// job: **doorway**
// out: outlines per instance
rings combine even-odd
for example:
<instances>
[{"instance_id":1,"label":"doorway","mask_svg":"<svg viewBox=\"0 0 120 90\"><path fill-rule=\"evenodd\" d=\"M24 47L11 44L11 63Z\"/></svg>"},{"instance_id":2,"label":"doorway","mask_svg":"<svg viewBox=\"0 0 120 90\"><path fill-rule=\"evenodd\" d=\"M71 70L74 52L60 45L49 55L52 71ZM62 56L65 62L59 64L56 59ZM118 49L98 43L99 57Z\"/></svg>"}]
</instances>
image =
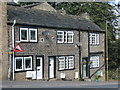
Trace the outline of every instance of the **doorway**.
<instances>
[{"instance_id":1,"label":"doorway","mask_svg":"<svg viewBox=\"0 0 120 90\"><path fill-rule=\"evenodd\" d=\"M88 65L87 58L82 58L82 76L83 78L88 77Z\"/></svg>"},{"instance_id":2,"label":"doorway","mask_svg":"<svg viewBox=\"0 0 120 90\"><path fill-rule=\"evenodd\" d=\"M43 57L36 57L36 79L38 80L39 79L43 79Z\"/></svg>"},{"instance_id":3,"label":"doorway","mask_svg":"<svg viewBox=\"0 0 120 90\"><path fill-rule=\"evenodd\" d=\"M55 72L56 74L55 69L56 69L55 64L55 57L49 57L48 70L48 75L49 79L55 78Z\"/></svg>"}]
</instances>

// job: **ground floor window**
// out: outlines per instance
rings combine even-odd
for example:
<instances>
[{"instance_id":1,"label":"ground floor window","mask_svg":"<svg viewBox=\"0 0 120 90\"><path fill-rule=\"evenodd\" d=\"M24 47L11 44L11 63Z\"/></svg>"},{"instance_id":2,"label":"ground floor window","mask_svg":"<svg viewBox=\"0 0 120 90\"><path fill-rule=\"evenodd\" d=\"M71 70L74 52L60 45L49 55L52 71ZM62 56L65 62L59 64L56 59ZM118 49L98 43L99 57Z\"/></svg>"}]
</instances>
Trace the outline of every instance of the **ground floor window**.
<instances>
[{"instance_id":1,"label":"ground floor window","mask_svg":"<svg viewBox=\"0 0 120 90\"><path fill-rule=\"evenodd\" d=\"M30 56L28 57L15 57L15 71L19 71L28 70L32 70L32 57Z\"/></svg>"},{"instance_id":2,"label":"ground floor window","mask_svg":"<svg viewBox=\"0 0 120 90\"><path fill-rule=\"evenodd\" d=\"M25 70L32 70L32 57L24 57L24 62L25 64L24 63Z\"/></svg>"},{"instance_id":3,"label":"ground floor window","mask_svg":"<svg viewBox=\"0 0 120 90\"><path fill-rule=\"evenodd\" d=\"M99 56L90 56L90 61L93 63L90 64L90 68L94 68L99 67Z\"/></svg>"},{"instance_id":4,"label":"ground floor window","mask_svg":"<svg viewBox=\"0 0 120 90\"><path fill-rule=\"evenodd\" d=\"M59 59L59 70L72 69L74 68L74 56L60 56Z\"/></svg>"},{"instance_id":5,"label":"ground floor window","mask_svg":"<svg viewBox=\"0 0 120 90\"><path fill-rule=\"evenodd\" d=\"M15 60L15 71L19 71L23 70L23 57L16 57Z\"/></svg>"}]
</instances>

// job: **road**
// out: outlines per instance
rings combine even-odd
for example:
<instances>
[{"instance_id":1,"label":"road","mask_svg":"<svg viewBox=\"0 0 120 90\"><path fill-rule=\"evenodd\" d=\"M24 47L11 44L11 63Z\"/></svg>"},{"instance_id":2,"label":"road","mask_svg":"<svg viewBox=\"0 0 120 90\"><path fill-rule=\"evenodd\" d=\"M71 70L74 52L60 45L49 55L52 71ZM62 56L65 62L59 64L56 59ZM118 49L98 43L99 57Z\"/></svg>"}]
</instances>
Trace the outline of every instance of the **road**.
<instances>
[{"instance_id":1,"label":"road","mask_svg":"<svg viewBox=\"0 0 120 90\"><path fill-rule=\"evenodd\" d=\"M114 81L108 82L107 81L101 82L90 82L86 81L88 82L84 81L9 81L5 80L7 81L2 81L2 86L0 87L5 88L118 88L119 84L118 86L118 81Z\"/></svg>"}]
</instances>

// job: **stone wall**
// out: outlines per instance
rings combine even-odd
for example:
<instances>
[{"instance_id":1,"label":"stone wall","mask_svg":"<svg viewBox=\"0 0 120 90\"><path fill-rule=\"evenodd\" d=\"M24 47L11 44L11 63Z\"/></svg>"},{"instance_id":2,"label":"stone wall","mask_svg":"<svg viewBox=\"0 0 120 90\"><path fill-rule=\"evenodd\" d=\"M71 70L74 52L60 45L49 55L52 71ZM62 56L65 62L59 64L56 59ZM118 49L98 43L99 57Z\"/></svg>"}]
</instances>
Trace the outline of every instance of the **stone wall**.
<instances>
[{"instance_id":1,"label":"stone wall","mask_svg":"<svg viewBox=\"0 0 120 90\"><path fill-rule=\"evenodd\" d=\"M101 67L104 63L104 65L99 71L98 69L100 68L98 68L90 69L90 76L98 70L98 73L100 71L101 71L103 75L100 79L103 80L105 80L105 34L101 33L100 34L100 40L99 38L100 42L99 40L100 44L98 45L90 45L90 52L91 54L89 55L99 55L100 58L99 61L100 59L99 64L100 62L99 67ZM93 75L92 79L95 80L95 76L97 73Z\"/></svg>"},{"instance_id":2,"label":"stone wall","mask_svg":"<svg viewBox=\"0 0 120 90\"><path fill-rule=\"evenodd\" d=\"M15 56L24 56L28 55L29 56L33 56L33 64L34 62L33 67L34 65L33 69L35 72L36 68L36 56L44 56L44 79L48 79L48 66L49 56L55 56L56 60L55 62L56 72L56 79L60 79L60 74L64 72L66 74L66 78L69 79L74 79L75 75L75 72L79 72L79 52L78 48L76 44L78 43L79 36L78 35L78 31L75 31L74 29L74 43L72 44L59 44L55 41L57 41L57 34L56 29L52 29L37 27L38 30L38 42L35 43L31 42L27 43L29 42L21 42L20 44L21 48L22 46L23 52L17 53L15 53ZM69 70L59 71L58 68L58 56L66 56L68 55L74 55L75 57L75 68L73 70ZM15 25L15 41L15 45L17 44L16 41L19 41L20 40L19 33L20 35L19 31L20 27L25 27L29 28L29 26L23 26ZM23 79L22 80L26 78L26 71L23 71L19 72L15 72L15 80L19 80ZM11 26L8 26L9 32L9 46L11 43ZM51 34L47 37L44 35L43 34L44 31L49 31L50 33ZM31 25L31 28L36 28L36 27L32 27Z\"/></svg>"},{"instance_id":3,"label":"stone wall","mask_svg":"<svg viewBox=\"0 0 120 90\"><path fill-rule=\"evenodd\" d=\"M19 41L20 39L20 27L33 28L37 28L38 30L38 42L34 43L29 42L21 42L20 44L21 48L22 46L23 52L17 53L15 53L15 56L33 56L33 71L37 70L36 69L36 56L43 56L44 58L44 79L47 80L48 78L48 70L49 56L54 56L56 59L55 63L56 71L56 79L60 79L60 77L61 73L65 73L67 79L71 79L74 80L75 76L75 72L79 72L79 47L78 49L77 45L79 42L79 32L77 30L73 30L74 34L74 43L72 44L58 44L57 41L57 36L56 31L62 29L55 29L45 28L29 26L25 26L15 25L15 41L15 45L17 44L16 41ZM66 56L68 55L74 55L75 57L75 68L73 70L69 70L59 71L58 68L58 56ZM90 53L102 52L104 53L98 55L100 55L100 67L103 63L104 65L104 57L105 53L104 52L104 34L102 33L100 33L100 45L98 46L90 46ZM89 56L88 51L88 32L86 31L81 31L80 33L80 37L82 44L81 50L82 54L81 53L83 59L84 56L85 58ZM15 72L15 79L18 80L25 80L26 78L26 71L22 71L20 72ZM11 45L11 26L8 26L9 34L9 45ZM93 68L95 69L90 69L90 75L91 75L99 68ZM43 33L44 31L49 31L50 35L46 37ZM102 69L104 72L104 67ZM94 78L93 76L92 78Z\"/></svg>"},{"instance_id":4,"label":"stone wall","mask_svg":"<svg viewBox=\"0 0 120 90\"><path fill-rule=\"evenodd\" d=\"M8 73L7 75L8 69L8 37L7 22L7 3L5 2L1 2L0 0L0 21L1 19L0 24L0 72L2 72L2 74L0 74L1 75L3 76L0 77L0 81L1 79L6 80L7 78ZM4 71L3 69L4 67Z\"/></svg>"}]
</instances>

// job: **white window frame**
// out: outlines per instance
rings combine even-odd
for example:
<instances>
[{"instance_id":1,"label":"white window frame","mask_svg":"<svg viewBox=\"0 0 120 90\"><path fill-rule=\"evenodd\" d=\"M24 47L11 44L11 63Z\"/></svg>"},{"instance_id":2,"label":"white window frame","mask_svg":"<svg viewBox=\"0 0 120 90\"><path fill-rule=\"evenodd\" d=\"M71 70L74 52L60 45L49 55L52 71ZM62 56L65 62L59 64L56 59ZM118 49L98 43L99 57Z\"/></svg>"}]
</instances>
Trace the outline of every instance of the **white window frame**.
<instances>
[{"instance_id":1,"label":"white window frame","mask_svg":"<svg viewBox=\"0 0 120 90\"><path fill-rule=\"evenodd\" d=\"M97 33L91 33L89 34L90 38L90 42L89 40L90 45L99 45L99 43L100 35ZM93 39L94 39L94 40L93 41Z\"/></svg>"},{"instance_id":2,"label":"white window frame","mask_svg":"<svg viewBox=\"0 0 120 90\"><path fill-rule=\"evenodd\" d=\"M24 57L24 70L32 70L32 61L32 57L30 56L28 57ZM31 60L31 68L26 68L26 59L29 58L31 59L30 62Z\"/></svg>"},{"instance_id":3,"label":"white window frame","mask_svg":"<svg viewBox=\"0 0 120 90\"><path fill-rule=\"evenodd\" d=\"M23 57L15 57L15 71L22 71L23 69ZM16 67L16 63L17 59L22 59L22 69L17 69Z\"/></svg>"},{"instance_id":4,"label":"white window frame","mask_svg":"<svg viewBox=\"0 0 120 90\"><path fill-rule=\"evenodd\" d=\"M64 41L64 31L57 31L57 43L63 43ZM62 38L58 38L59 35L62 35ZM59 41L59 39L62 39L62 41ZM58 34L61 33L63 34Z\"/></svg>"},{"instance_id":5,"label":"white window frame","mask_svg":"<svg viewBox=\"0 0 120 90\"><path fill-rule=\"evenodd\" d=\"M90 61L92 61L91 66L90 64L90 68L95 68L99 67L100 62L99 64L100 60L100 56L98 55L94 56L90 56Z\"/></svg>"},{"instance_id":6,"label":"white window frame","mask_svg":"<svg viewBox=\"0 0 120 90\"><path fill-rule=\"evenodd\" d=\"M62 56L60 57L59 58L59 70L64 70L65 68L65 58L66 57ZM62 68L60 68L60 62L64 62L64 67Z\"/></svg>"},{"instance_id":7,"label":"white window frame","mask_svg":"<svg viewBox=\"0 0 120 90\"><path fill-rule=\"evenodd\" d=\"M29 37L28 32L28 28L20 28L20 41L24 42L28 42L28 35ZM21 33L22 30L26 30L27 32L27 40L22 40Z\"/></svg>"},{"instance_id":8,"label":"white window frame","mask_svg":"<svg viewBox=\"0 0 120 90\"><path fill-rule=\"evenodd\" d=\"M29 28L29 37L30 42L37 42L37 29ZM36 40L31 40L31 32L30 34L31 31L35 31L35 36Z\"/></svg>"},{"instance_id":9,"label":"white window frame","mask_svg":"<svg viewBox=\"0 0 120 90\"><path fill-rule=\"evenodd\" d=\"M69 62L68 66L69 64L69 69L73 69L74 67L74 56L69 56L68 58ZM70 66L71 61L73 64L73 66ZM72 58L72 59L71 60L71 58Z\"/></svg>"},{"instance_id":10,"label":"white window frame","mask_svg":"<svg viewBox=\"0 0 120 90\"><path fill-rule=\"evenodd\" d=\"M74 35L73 31L57 31L57 43L73 43L73 34ZM58 35L62 35L62 39L61 37L62 41L59 41ZM68 36L71 36L72 38L68 38ZM63 34L58 34L60 32ZM67 40L70 39L71 39L71 41Z\"/></svg>"},{"instance_id":11,"label":"white window frame","mask_svg":"<svg viewBox=\"0 0 120 90\"><path fill-rule=\"evenodd\" d=\"M74 69L74 56L60 56L59 59L59 70L63 70ZM64 68L60 68L60 61L64 62ZM70 63L71 60L73 62L73 66L70 66L71 61ZM73 57L72 58L72 59L69 58Z\"/></svg>"},{"instance_id":12,"label":"white window frame","mask_svg":"<svg viewBox=\"0 0 120 90\"><path fill-rule=\"evenodd\" d=\"M72 31L68 31L67 34L67 36L68 36L72 36L71 41L68 40L70 38L67 37L67 44L68 43L73 43L73 34L74 35Z\"/></svg>"},{"instance_id":13,"label":"white window frame","mask_svg":"<svg viewBox=\"0 0 120 90\"><path fill-rule=\"evenodd\" d=\"M65 69L69 69L69 58L67 57L65 57Z\"/></svg>"}]
</instances>

